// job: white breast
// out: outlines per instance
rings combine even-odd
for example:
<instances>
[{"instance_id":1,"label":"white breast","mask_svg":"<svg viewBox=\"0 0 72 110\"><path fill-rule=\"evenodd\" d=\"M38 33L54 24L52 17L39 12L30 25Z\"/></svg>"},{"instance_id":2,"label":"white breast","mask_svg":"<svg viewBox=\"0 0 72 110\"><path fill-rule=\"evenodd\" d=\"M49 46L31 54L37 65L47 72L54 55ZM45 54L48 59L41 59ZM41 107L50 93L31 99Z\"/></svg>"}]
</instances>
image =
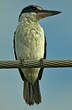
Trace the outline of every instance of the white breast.
<instances>
[{"instance_id":1,"label":"white breast","mask_svg":"<svg viewBox=\"0 0 72 110\"><path fill-rule=\"evenodd\" d=\"M17 58L18 59L40 59L44 57L44 42L45 42L43 29L42 29L40 25L35 23L36 24L32 24L26 25L22 23L20 23L17 28L16 30L15 41L15 47ZM40 68L27 69L23 69L22 67L22 70L24 74L25 77L31 82L33 82L37 79Z\"/></svg>"}]
</instances>

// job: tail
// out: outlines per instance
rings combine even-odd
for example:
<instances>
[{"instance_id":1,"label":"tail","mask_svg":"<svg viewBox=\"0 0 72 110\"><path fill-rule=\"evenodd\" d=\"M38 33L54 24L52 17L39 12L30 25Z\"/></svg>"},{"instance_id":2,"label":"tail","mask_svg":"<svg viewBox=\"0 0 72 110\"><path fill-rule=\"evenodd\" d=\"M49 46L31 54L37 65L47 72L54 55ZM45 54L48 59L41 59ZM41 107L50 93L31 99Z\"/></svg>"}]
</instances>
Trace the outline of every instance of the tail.
<instances>
[{"instance_id":1,"label":"tail","mask_svg":"<svg viewBox=\"0 0 72 110\"><path fill-rule=\"evenodd\" d=\"M24 97L26 103L30 105L33 105L34 103L38 104L41 103L41 97L39 85L39 81L38 78L34 85L30 84L29 82L25 80L24 83L23 97Z\"/></svg>"}]
</instances>

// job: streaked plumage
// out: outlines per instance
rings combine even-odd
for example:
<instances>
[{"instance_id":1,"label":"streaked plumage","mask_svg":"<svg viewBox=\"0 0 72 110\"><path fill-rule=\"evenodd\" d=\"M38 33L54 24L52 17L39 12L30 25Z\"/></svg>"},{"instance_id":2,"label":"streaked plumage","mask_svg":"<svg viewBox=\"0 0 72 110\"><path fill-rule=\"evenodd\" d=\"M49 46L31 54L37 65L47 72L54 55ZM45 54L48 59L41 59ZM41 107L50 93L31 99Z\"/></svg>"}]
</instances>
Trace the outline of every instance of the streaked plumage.
<instances>
[{"instance_id":1,"label":"streaked plumage","mask_svg":"<svg viewBox=\"0 0 72 110\"><path fill-rule=\"evenodd\" d=\"M39 23L37 22L41 19L48 16L49 14L49 16L60 13L61 12L56 11L52 11L42 10L44 9L38 6L34 6L32 5L27 7L22 10L19 16L19 23L16 29L16 32L14 34L14 48L15 58L20 60L27 59L31 60L32 59L39 59L46 58L46 41L44 36L44 32L42 28ZM30 105L33 105L34 103L39 104L41 101L41 97L39 85L39 79L41 79L43 71L43 68L31 68L33 69L27 68L28 69L23 68L19 68L19 72L23 81L24 81L24 86L23 95L26 103Z\"/></svg>"}]
</instances>

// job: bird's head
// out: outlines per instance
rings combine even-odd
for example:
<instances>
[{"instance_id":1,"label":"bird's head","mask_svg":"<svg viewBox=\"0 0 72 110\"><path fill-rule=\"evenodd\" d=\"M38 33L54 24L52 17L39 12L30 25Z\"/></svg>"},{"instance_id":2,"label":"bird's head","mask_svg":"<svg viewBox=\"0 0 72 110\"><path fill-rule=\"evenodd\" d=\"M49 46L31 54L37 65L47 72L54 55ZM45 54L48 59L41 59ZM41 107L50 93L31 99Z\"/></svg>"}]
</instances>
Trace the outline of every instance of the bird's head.
<instances>
[{"instance_id":1,"label":"bird's head","mask_svg":"<svg viewBox=\"0 0 72 110\"><path fill-rule=\"evenodd\" d=\"M28 6L22 9L22 10L19 16L19 22L22 17L22 20L25 16L26 17L31 20L37 22L40 20L49 16L53 16L62 12L58 11L52 10L45 10L42 8L38 6L33 5L29 5L31 6Z\"/></svg>"}]
</instances>

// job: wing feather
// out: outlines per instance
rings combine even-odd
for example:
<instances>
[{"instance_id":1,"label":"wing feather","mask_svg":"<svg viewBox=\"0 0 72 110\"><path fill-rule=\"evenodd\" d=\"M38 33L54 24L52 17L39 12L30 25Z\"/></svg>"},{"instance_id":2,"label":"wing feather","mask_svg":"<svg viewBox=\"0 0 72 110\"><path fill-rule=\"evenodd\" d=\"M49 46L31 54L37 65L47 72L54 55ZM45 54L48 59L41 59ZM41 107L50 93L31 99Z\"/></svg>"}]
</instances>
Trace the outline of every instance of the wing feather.
<instances>
[{"instance_id":1,"label":"wing feather","mask_svg":"<svg viewBox=\"0 0 72 110\"><path fill-rule=\"evenodd\" d=\"M17 60L17 57L15 47L15 36L16 32L14 32L14 38L13 42L14 48L15 59ZM20 75L23 81L26 80L23 73L20 68L18 68Z\"/></svg>"}]
</instances>

